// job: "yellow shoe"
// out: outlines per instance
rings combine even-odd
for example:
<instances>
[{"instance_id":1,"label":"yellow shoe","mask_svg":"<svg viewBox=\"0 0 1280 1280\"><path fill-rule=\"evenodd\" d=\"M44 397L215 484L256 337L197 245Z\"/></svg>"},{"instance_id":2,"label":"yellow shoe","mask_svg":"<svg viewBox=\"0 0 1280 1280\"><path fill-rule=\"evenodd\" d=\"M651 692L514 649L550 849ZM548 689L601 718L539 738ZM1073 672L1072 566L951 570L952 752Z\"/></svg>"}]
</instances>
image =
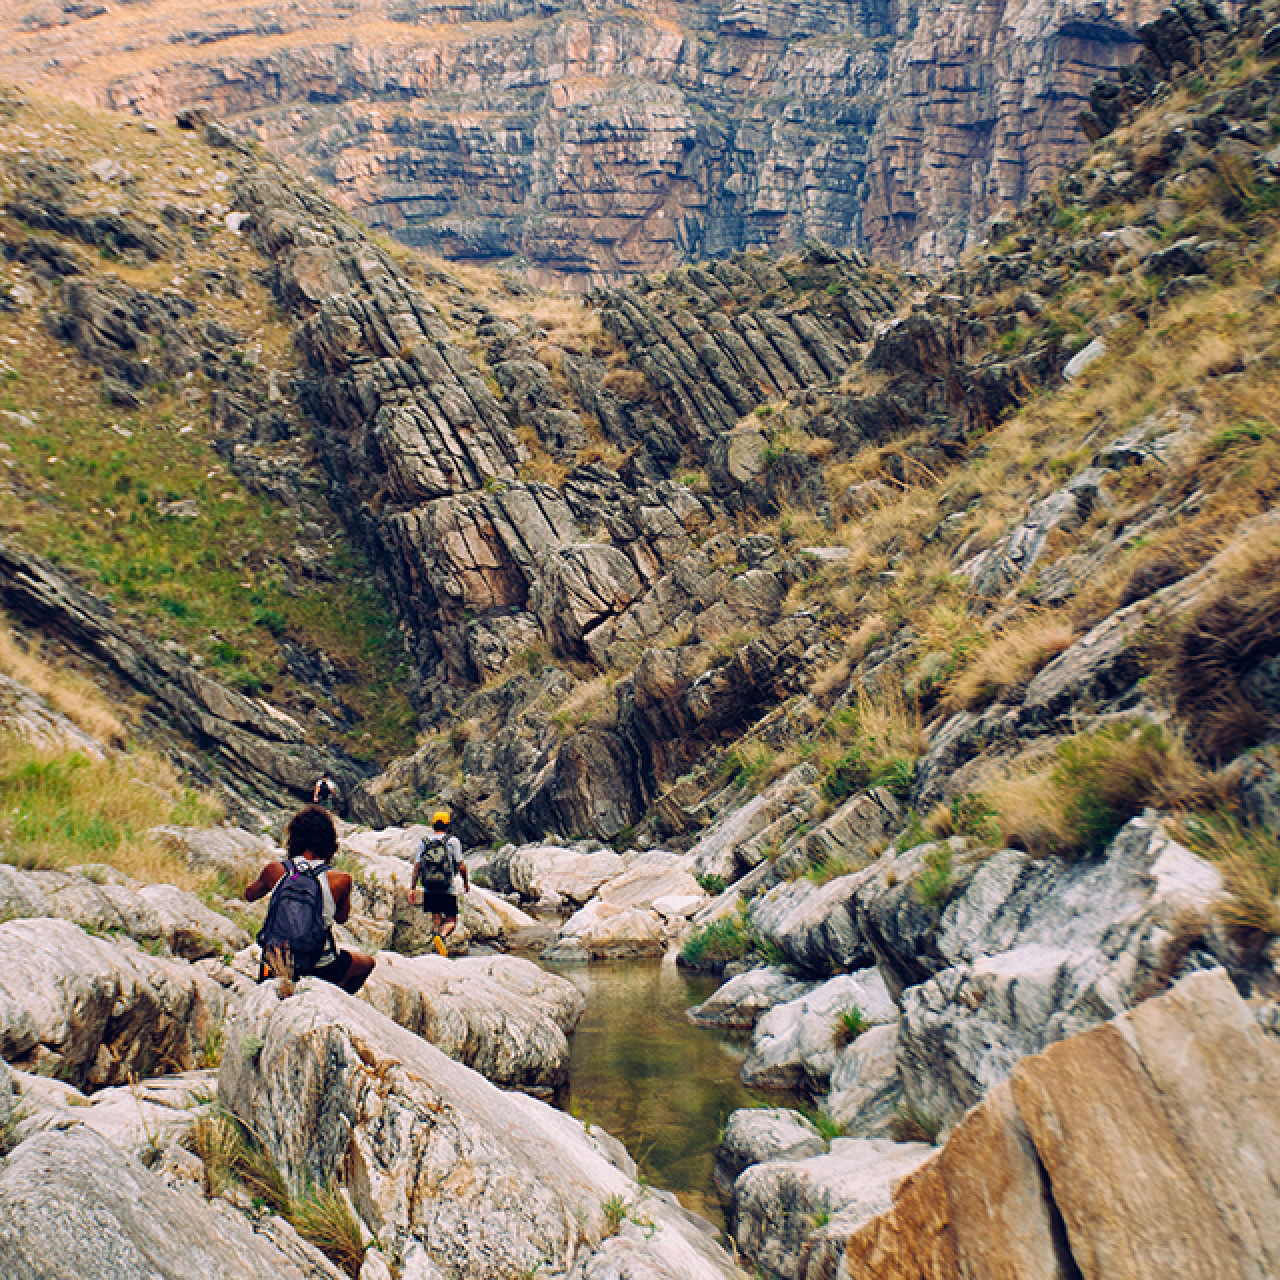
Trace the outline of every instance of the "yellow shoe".
<instances>
[{"instance_id":1,"label":"yellow shoe","mask_svg":"<svg viewBox=\"0 0 1280 1280\"><path fill-rule=\"evenodd\" d=\"M442 938L438 935L433 935L433 945L438 954L443 957L447 957L448 953L447 948Z\"/></svg>"}]
</instances>

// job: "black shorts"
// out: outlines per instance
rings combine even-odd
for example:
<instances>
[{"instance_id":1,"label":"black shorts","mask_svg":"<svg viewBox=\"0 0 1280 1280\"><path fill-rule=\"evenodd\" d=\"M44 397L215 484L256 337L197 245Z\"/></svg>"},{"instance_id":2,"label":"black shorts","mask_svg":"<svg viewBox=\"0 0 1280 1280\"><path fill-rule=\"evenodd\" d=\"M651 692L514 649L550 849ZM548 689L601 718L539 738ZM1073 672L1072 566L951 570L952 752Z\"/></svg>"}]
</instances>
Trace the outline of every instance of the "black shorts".
<instances>
[{"instance_id":1,"label":"black shorts","mask_svg":"<svg viewBox=\"0 0 1280 1280\"><path fill-rule=\"evenodd\" d=\"M351 968L353 961L352 953L342 949L338 954L337 959L326 965L319 967L312 971L312 975L335 985L341 985L347 977Z\"/></svg>"},{"instance_id":2,"label":"black shorts","mask_svg":"<svg viewBox=\"0 0 1280 1280\"><path fill-rule=\"evenodd\" d=\"M457 896L452 893L424 891L422 904L424 913L437 914L447 918L456 918L458 914Z\"/></svg>"}]
</instances>

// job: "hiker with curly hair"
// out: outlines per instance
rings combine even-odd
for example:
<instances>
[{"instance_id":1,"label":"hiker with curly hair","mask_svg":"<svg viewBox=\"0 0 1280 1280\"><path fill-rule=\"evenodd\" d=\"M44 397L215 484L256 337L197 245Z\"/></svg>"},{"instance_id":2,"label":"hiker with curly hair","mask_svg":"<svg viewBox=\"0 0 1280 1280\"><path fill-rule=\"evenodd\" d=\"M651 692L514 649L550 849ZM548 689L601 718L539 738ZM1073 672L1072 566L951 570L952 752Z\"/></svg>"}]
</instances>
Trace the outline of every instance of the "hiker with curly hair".
<instances>
[{"instance_id":1,"label":"hiker with curly hair","mask_svg":"<svg viewBox=\"0 0 1280 1280\"><path fill-rule=\"evenodd\" d=\"M347 873L328 869L337 851L337 834L330 813L310 805L293 816L286 829L286 860L270 862L246 889L244 897L251 903L271 894L266 920L257 938L263 954L258 981L273 977L299 978L312 974L353 994L358 992L375 967L374 957L338 948L332 934L333 925L345 923L350 916L352 879Z\"/></svg>"}]
</instances>

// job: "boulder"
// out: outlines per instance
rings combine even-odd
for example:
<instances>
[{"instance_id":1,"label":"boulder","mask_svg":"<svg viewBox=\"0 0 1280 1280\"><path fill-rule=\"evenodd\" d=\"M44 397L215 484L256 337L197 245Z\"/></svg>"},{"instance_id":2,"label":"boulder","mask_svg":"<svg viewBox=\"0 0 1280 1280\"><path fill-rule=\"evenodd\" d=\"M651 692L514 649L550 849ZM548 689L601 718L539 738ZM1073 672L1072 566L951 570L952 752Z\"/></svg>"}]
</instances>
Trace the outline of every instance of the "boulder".
<instances>
[{"instance_id":1,"label":"boulder","mask_svg":"<svg viewBox=\"0 0 1280 1280\"><path fill-rule=\"evenodd\" d=\"M216 1071L200 1070L99 1089L88 1096L63 1081L22 1072L13 1072L13 1083L28 1119L23 1127L24 1137L38 1131L67 1129L76 1125L87 1126L120 1150L146 1162L160 1149L172 1146L188 1130L199 1108L216 1097Z\"/></svg>"},{"instance_id":2,"label":"boulder","mask_svg":"<svg viewBox=\"0 0 1280 1280\"><path fill-rule=\"evenodd\" d=\"M198 1066L225 1017L227 1002L223 989L195 967L91 936L66 920L40 919L0 923L0 1054L12 1063L57 1074L76 1083L102 1086L148 1075L160 1064L183 1071Z\"/></svg>"},{"instance_id":3,"label":"boulder","mask_svg":"<svg viewBox=\"0 0 1280 1280\"><path fill-rule=\"evenodd\" d=\"M1224 971L1188 975L1166 993L1111 1021L1026 1058L963 1119L937 1157L899 1185L891 1210L846 1238L842 1275L858 1280L916 1280L927 1257L931 1280L957 1280L970 1276L1032 1277L1036 1280L1239 1276L1262 1280L1280 1269L1280 1215L1275 1212L1280 1169L1280 1043L1260 1029Z\"/></svg>"},{"instance_id":4,"label":"boulder","mask_svg":"<svg viewBox=\"0 0 1280 1280\"><path fill-rule=\"evenodd\" d=\"M897 1060L897 1025L872 1026L838 1053L830 1075L828 1096L822 1101L822 1110L847 1136L867 1138L889 1137L904 1100Z\"/></svg>"},{"instance_id":5,"label":"boulder","mask_svg":"<svg viewBox=\"0 0 1280 1280\"><path fill-rule=\"evenodd\" d=\"M827 1153L828 1144L811 1122L799 1112L782 1108L745 1108L731 1113L715 1154L714 1178L720 1193L728 1198L739 1175L749 1166L772 1161L793 1161Z\"/></svg>"},{"instance_id":6,"label":"boulder","mask_svg":"<svg viewBox=\"0 0 1280 1280\"><path fill-rule=\"evenodd\" d=\"M914 1110L949 1125L1011 1071L1017 1060L1124 1011L1165 971L1174 933L1197 921L1202 937L1181 962L1190 967L1212 965L1216 934L1209 917L1223 890L1219 870L1172 841L1153 818L1132 819L1102 857L1071 862L1053 858L1039 860L1009 849L985 860L942 914L931 947L943 966L934 977L904 992L898 1051L905 1091ZM895 947L900 954L907 943L900 937Z\"/></svg>"},{"instance_id":7,"label":"boulder","mask_svg":"<svg viewBox=\"0 0 1280 1280\"><path fill-rule=\"evenodd\" d=\"M534 902L567 903L579 906L587 902L605 882L623 871L625 865L620 855L608 850L591 853L581 853L557 846L530 846L515 851L508 864L508 876L512 887L524 900Z\"/></svg>"},{"instance_id":8,"label":"boulder","mask_svg":"<svg viewBox=\"0 0 1280 1280\"><path fill-rule=\"evenodd\" d=\"M666 915L689 916L706 903L708 897L688 869L690 862L689 857L659 850L626 856L624 870L601 885L598 894L599 900L613 907L655 909Z\"/></svg>"},{"instance_id":9,"label":"boulder","mask_svg":"<svg viewBox=\"0 0 1280 1280\"><path fill-rule=\"evenodd\" d=\"M817 984L798 979L781 970L771 967L754 969L733 976L700 1004L689 1009L687 1015L694 1023L704 1026L738 1029L752 1029L763 1014L777 1005L794 1000L812 991Z\"/></svg>"},{"instance_id":10,"label":"boulder","mask_svg":"<svg viewBox=\"0 0 1280 1280\"><path fill-rule=\"evenodd\" d=\"M566 921L561 930L561 940L576 944L595 957L621 958L631 956L656 955L663 953L671 936L663 919L656 911L614 906L595 898Z\"/></svg>"},{"instance_id":11,"label":"boulder","mask_svg":"<svg viewBox=\"0 0 1280 1280\"><path fill-rule=\"evenodd\" d=\"M874 956L855 924L852 904L859 890L875 872L864 871L818 884L804 877L779 884L751 902L749 912L751 923L765 940L774 944L802 971L813 976L825 976L872 964Z\"/></svg>"},{"instance_id":12,"label":"boulder","mask_svg":"<svg viewBox=\"0 0 1280 1280\"><path fill-rule=\"evenodd\" d=\"M219 1077L220 1099L253 1130L293 1187L342 1181L356 1211L385 1251L406 1258L420 1250L417 1274L431 1276L430 1266L457 1280L480 1280L547 1267L577 1275L605 1274L599 1254L609 1232L604 1205L613 1198L627 1209L621 1233L635 1250L630 1273L684 1280L737 1280L739 1273L727 1255L682 1210L634 1183L576 1119L522 1093L505 1092L360 1001L313 979L303 979L292 998L281 1000L273 986L262 987L247 1003L232 1032Z\"/></svg>"},{"instance_id":13,"label":"boulder","mask_svg":"<svg viewBox=\"0 0 1280 1280\"><path fill-rule=\"evenodd\" d=\"M530 961L508 956L448 960L432 954L409 958L384 951L360 995L370 1005L500 1086L546 1095L567 1082L569 1062L568 1036L575 1028L585 1007L585 998L573 983L544 971Z\"/></svg>"},{"instance_id":14,"label":"boulder","mask_svg":"<svg viewBox=\"0 0 1280 1280\"><path fill-rule=\"evenodd\" d=\"M717 875L727 882L735 880L746 868L740 864L736 851L789 810L813 811L821 800L815 788L819 777L812 765L805 763L792 770L710 828L689 851L694 875ZM792 829L802 820L803 812L792 825Z\"/></svg>"},{"instance_id":15,"label":"boulder","mask_svg":"<svg viewBox=\"0 0 1280 1280\"><path fill-rule=\"evenodd\" d=\"M163 825L151 829L151 833L170 849L181 854L191 869L198 872L220 872L232 883L255 877L265 863L280 856L280 852L269 837L231 826L209 828Z\"/></svg>"},{"instance_id":16,"label":"boulder","mask_svg":"<svg viewBox=\"0 0 1280 1280\"><path fill-rule=\"evenodd\" d=\"M806 1085L817 1090L824 1089L835 1065L840 1046L835 1042L839 1014L856 1006L867 1024L878 1025L894 1022L899 1014L879 971L873 968L835 977L798 998L773 1007L757 1023L742 1071L743 1082L754 1086L792 1088Z\"/></svg>"},{"instance_id":17,"label":"boulder","mask_svg":"<svg viewBox=\"0 0 1280 1280\"><path fill-rule=\"evenodd\" d=\"M800 1280L812 1271L804 1265L813 1251L835 1252L854 1230L889 1208L894 1184L934 1154L934 1147L917 1143L900 1144L878 1140L835 1139L829 1153L798 1160L781 1160L749 1166L734 1185L734 1239L740 1251L782 1280Z\"/></svg>"},{"instance_id":18,"label":"boulder","mask_svg":"<svg viewBox=\"0 0 1280 1280\"><path fill-rule=\"evenodd\" d=\"M84 1124L67 1130L38 1133L25 1141L0 1165L0 1272L9 1280L196 1280L240 1280L247 1275L269 1276L283 1280L343 1280L343 1275L280 1221L273 1230L256 1227L221 1200L208 1201L195 1186L174 1188Z\"/></svg>"},{"instance_id":19,"label":"boulder","mask_svg":"<svg viewBox=\"0 0 1280 1280\"><path fill-rule=\"evenodd\" d=\"M94 933L120 933L146 945L158 945L189 960L237 951L248 944L248 935L230 920L207 907L196 895L171 885L141 885L119 876L105 877L101 883L82 874L53 871L25 871L0 863L0 918L56 918L68 920Z\"/></svg>"}]
</instances>

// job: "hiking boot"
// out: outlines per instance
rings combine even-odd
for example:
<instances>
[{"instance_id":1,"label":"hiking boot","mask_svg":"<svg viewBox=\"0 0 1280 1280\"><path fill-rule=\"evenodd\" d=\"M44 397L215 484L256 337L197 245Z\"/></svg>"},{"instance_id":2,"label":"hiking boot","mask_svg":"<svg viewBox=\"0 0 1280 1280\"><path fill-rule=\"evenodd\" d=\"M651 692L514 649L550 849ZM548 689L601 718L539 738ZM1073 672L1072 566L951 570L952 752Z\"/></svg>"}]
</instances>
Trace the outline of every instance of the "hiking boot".
<instances>
[{"instance_id":1,"label":"hiking boot","mask_svg":"<svg viewBox=\"0 0 1280 1280\"><path fill-rule=\"evenodd\" d=\"M439 955L446 958L448 954L447 948L441 936L437 935L433 935L433 939L432 944Z\"/></svg>"}]
</instances>

